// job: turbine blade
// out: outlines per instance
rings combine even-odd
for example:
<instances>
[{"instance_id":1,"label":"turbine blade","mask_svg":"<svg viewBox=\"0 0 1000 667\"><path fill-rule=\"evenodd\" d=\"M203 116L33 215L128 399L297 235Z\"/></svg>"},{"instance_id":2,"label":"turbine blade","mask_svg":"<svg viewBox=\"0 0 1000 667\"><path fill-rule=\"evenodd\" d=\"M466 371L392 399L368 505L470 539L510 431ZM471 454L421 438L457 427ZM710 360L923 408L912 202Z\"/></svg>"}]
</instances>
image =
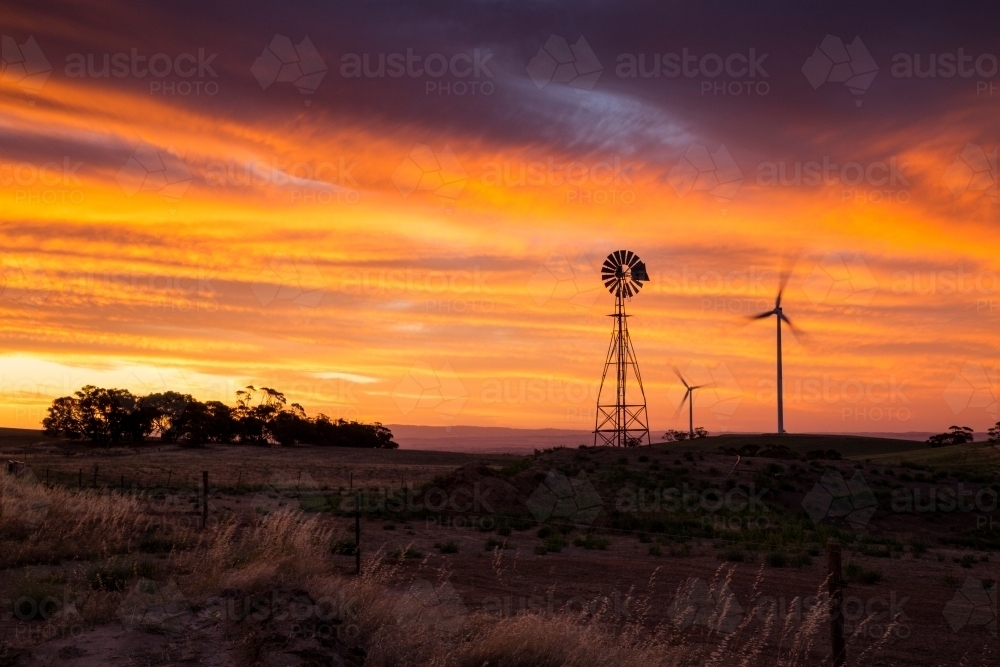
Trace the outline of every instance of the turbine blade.
<instances>
[{"instance_id":1,"label":"turbine blade","mask_svg":"<svg viewBox=\"0 0 1000 667\"><path fill-rule=\"evenodd\" d=\"M670 366L673 371L678 378L687 389L692 389L688 384L683 376L679 370L675 365L671 363Z\"/></svg>"},{"instance_id":2,"label":"turbine blade","mask_svg":"<svg viewBox=\"0 0 1000 667\"><path fill-rule=\"evenodd\" d=\"M689 388L685 393L685 394L681 402L678 407L675 411L674 417L677 417L681 412L683 408L691 393Z\"/></svg>"},{"instance_id":3,"label":"turbine blade","mask_svg":"<svg viewBox=\"0 0 1000 667\"><path fill-rule=\"evenodd\" d=\"M780 307L783 294L800 256L801 252L792 255L788 253L784 255L781 261L781 270L779 274L779 281L776 302L776 307Z\"/></svg>"},{"instance_id":4,"label":"turbine blade","mask_svg":"<svg viewBox=\"0 0 1000 667\"><path fill-rule=\"evenodd\" d=\"M768 311L760 313L756 315L749 316L749 319L753 320L757 320L764 319L771 316L775 314L776 311L772 310L773 311Z\"/></svg>"}]
</instances>

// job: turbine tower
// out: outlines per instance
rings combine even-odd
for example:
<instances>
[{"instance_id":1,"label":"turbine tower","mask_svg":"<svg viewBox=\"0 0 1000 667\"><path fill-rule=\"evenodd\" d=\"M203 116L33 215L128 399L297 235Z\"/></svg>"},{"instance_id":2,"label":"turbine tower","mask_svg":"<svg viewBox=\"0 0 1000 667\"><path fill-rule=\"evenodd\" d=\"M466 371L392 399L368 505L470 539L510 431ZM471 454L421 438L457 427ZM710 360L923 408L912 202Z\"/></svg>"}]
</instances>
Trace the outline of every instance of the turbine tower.
<instances>
[{"instance_id":1,"label":"turbine tower","mask_svg":"<svg viewBox=\"0 0 1000 667\"><path fill-rule=\"evenodd\" d=\"M754 320L764 319L772 316L776 316L777 334L777 434L785 434L783 414L783 381L782 358L782 321L786 324L793 333L796 329L784 313L781 305L783 292L787 283L789 273L783 273L780 279L779 287L775 302L775 307L771 310L750 317Z\"/></svg>"},{"instance_id":2,"label":"turbine tower","mask_svg":"<svg viewBox=\"0 0 1000 667\"><path fill-rule=\"evenodd\" d=\"M649 281L645 265L634 252L626 250L619 250L609 254L602 267L602 279L606 287L615 297L615 313L608 316L614 318L613 331L597 401L597 411L595 421L594 444L624 447L641 445L644 435L647 444L651 444L649 433L645 397L640 374L628 332L625 302L640 291L643 282ZM615 373L615 395L613 403L602 401L604 384L613 366ZM626 388L632 376L638 389L638 396L627 394Z\"/></svg>"},{"instance_id":3,"label":"turbine tower","mask_svg":"<svg viewBox=\"0 0 1000 667\"><path fill-rule=\"evenodd\" d=\"M694 439L693 418L693 401L694 391L698 389L712 387L712 384L691 386L687 382L676 366L671 365L672 368L679 379L686 389L684 396L675 413L675 418L683 408L685 401L688 401L689 409L689 439Z\"/></svg>"}]
</instances>

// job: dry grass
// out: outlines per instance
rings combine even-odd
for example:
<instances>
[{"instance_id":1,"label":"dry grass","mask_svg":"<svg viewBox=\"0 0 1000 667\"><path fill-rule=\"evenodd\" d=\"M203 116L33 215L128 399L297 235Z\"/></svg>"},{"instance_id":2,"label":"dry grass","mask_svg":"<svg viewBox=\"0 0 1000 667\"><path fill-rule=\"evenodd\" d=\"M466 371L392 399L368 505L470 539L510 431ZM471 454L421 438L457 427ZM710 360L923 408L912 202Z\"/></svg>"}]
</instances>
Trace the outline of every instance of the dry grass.
<instances>
[{"instance_id":1,"label":"dry grass","mask_svg":"<svg viewBox=\"0 0 1000 667\"><path fill-rule=\"evenodd\" d=\"M2 473L0 482L0 567L7 568L24 564L56 563L64 559L92 560L105 555L128 552L150 521L142 512L142 502L138 498L87 491L77 493L61 488L47 488L31 478L20 478Z\"/></svg>"},{"instance_id":2,"label":"dry grass","mask_svg":"<svg viewBox=\"0 0 1000 667\"><path fill-rule=\"evenodd\" d=\"M206 532L177 528L171 553L157 562L155 578L175 580L187 601L198 604L227 590L247 595L284 588L306 591L314 601L332 601L337 620L356 629L351 641L365 652L365 664L377 667L657 667L686 665L802 667L828 660L827 606L818 603L801 615L779 616L772 602L761 595L762 567L744 610L730 591L732 570L722 565L709 582L687 581L670 596L656 593L655 575L648 583L646 597L626 596L627 614L617 618L610 608L593 605L585 613L523 614L502 617L465 608L444 577L435 582L416 580L402 590L389 584L400 579L402 564L376 552L366 557L362 577L338 576L331 550L335 532L322 518L286 508L242 523L233 520ZM101 567L115 567L122 561L137 562L151 525L159 525L143 498L45 488L34 480L0 474L0 567L71 559L98 561ZM86 588L80 611L90 625L112 622L116 608L127 591ZM849 646L850 664L868 665L894 627L890 624L879 641L863 640L868 628L861 622ZM651 625L650 610L672 598L671 624ZM796 599L787 608L799 608Z\"/></svg>"}]
</instances>

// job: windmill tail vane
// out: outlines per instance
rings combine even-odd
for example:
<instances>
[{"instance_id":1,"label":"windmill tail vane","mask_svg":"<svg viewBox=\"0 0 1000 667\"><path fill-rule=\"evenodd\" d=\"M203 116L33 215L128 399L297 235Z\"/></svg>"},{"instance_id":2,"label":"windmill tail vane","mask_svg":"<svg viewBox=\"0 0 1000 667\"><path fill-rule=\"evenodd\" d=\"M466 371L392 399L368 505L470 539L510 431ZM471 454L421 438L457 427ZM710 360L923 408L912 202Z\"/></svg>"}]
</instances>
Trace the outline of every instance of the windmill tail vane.
<instances>
[{"instance_id":1,"label":"windmill tail vane","mask_svg":"<svg viewBox=\"0 0 1000 667\"><path fill-rule=\"evenodd\" d=\"M649 279L645 265L634 252L627 250L618 250L611 253L602 265L601 278L609 292L615 297L615 312L609 316L613 318L613 330L598 396L594 435L594 444L623 447L641 445L644 438L647 444L651 444L644 391L637 361L628 330L625 302L635 296ZM614 368L614 397L611 399L609 374ZM609 386L605 393L605 384Z\"/></svg>"}]
</instances>

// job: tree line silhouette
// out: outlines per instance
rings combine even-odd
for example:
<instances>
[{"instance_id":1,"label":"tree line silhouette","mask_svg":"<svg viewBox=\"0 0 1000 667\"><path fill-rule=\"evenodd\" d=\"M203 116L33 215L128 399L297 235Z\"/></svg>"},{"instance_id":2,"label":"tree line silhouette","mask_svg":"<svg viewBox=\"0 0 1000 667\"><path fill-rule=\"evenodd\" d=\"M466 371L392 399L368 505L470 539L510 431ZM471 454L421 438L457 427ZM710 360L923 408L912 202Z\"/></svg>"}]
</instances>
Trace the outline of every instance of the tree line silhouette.
<instances>
[{"instance_id":1,"label":"tree line silhouette","mask_svg":"<svg viewBox=\"0 0 1000 667\"><path fill-rule=\"evenodd\" d=\"M290 446L301 444L340 447L395 449L399 445L393 441L391 431L378 422L371 424L330 418L323 414L310 418L299 403L287 404L286 396L273 388L249 386L236 392L236 407L231 407L219 401L200 402L190 395L172 391L136 396L124 389L110 389L87 385L71 395L55 399L42 422L46 436L88 440L101 444L140 442L155 436L163 442L196 445L210 443L232 443L267 446L271 445Z\"/></svg>"}]
</instances>

